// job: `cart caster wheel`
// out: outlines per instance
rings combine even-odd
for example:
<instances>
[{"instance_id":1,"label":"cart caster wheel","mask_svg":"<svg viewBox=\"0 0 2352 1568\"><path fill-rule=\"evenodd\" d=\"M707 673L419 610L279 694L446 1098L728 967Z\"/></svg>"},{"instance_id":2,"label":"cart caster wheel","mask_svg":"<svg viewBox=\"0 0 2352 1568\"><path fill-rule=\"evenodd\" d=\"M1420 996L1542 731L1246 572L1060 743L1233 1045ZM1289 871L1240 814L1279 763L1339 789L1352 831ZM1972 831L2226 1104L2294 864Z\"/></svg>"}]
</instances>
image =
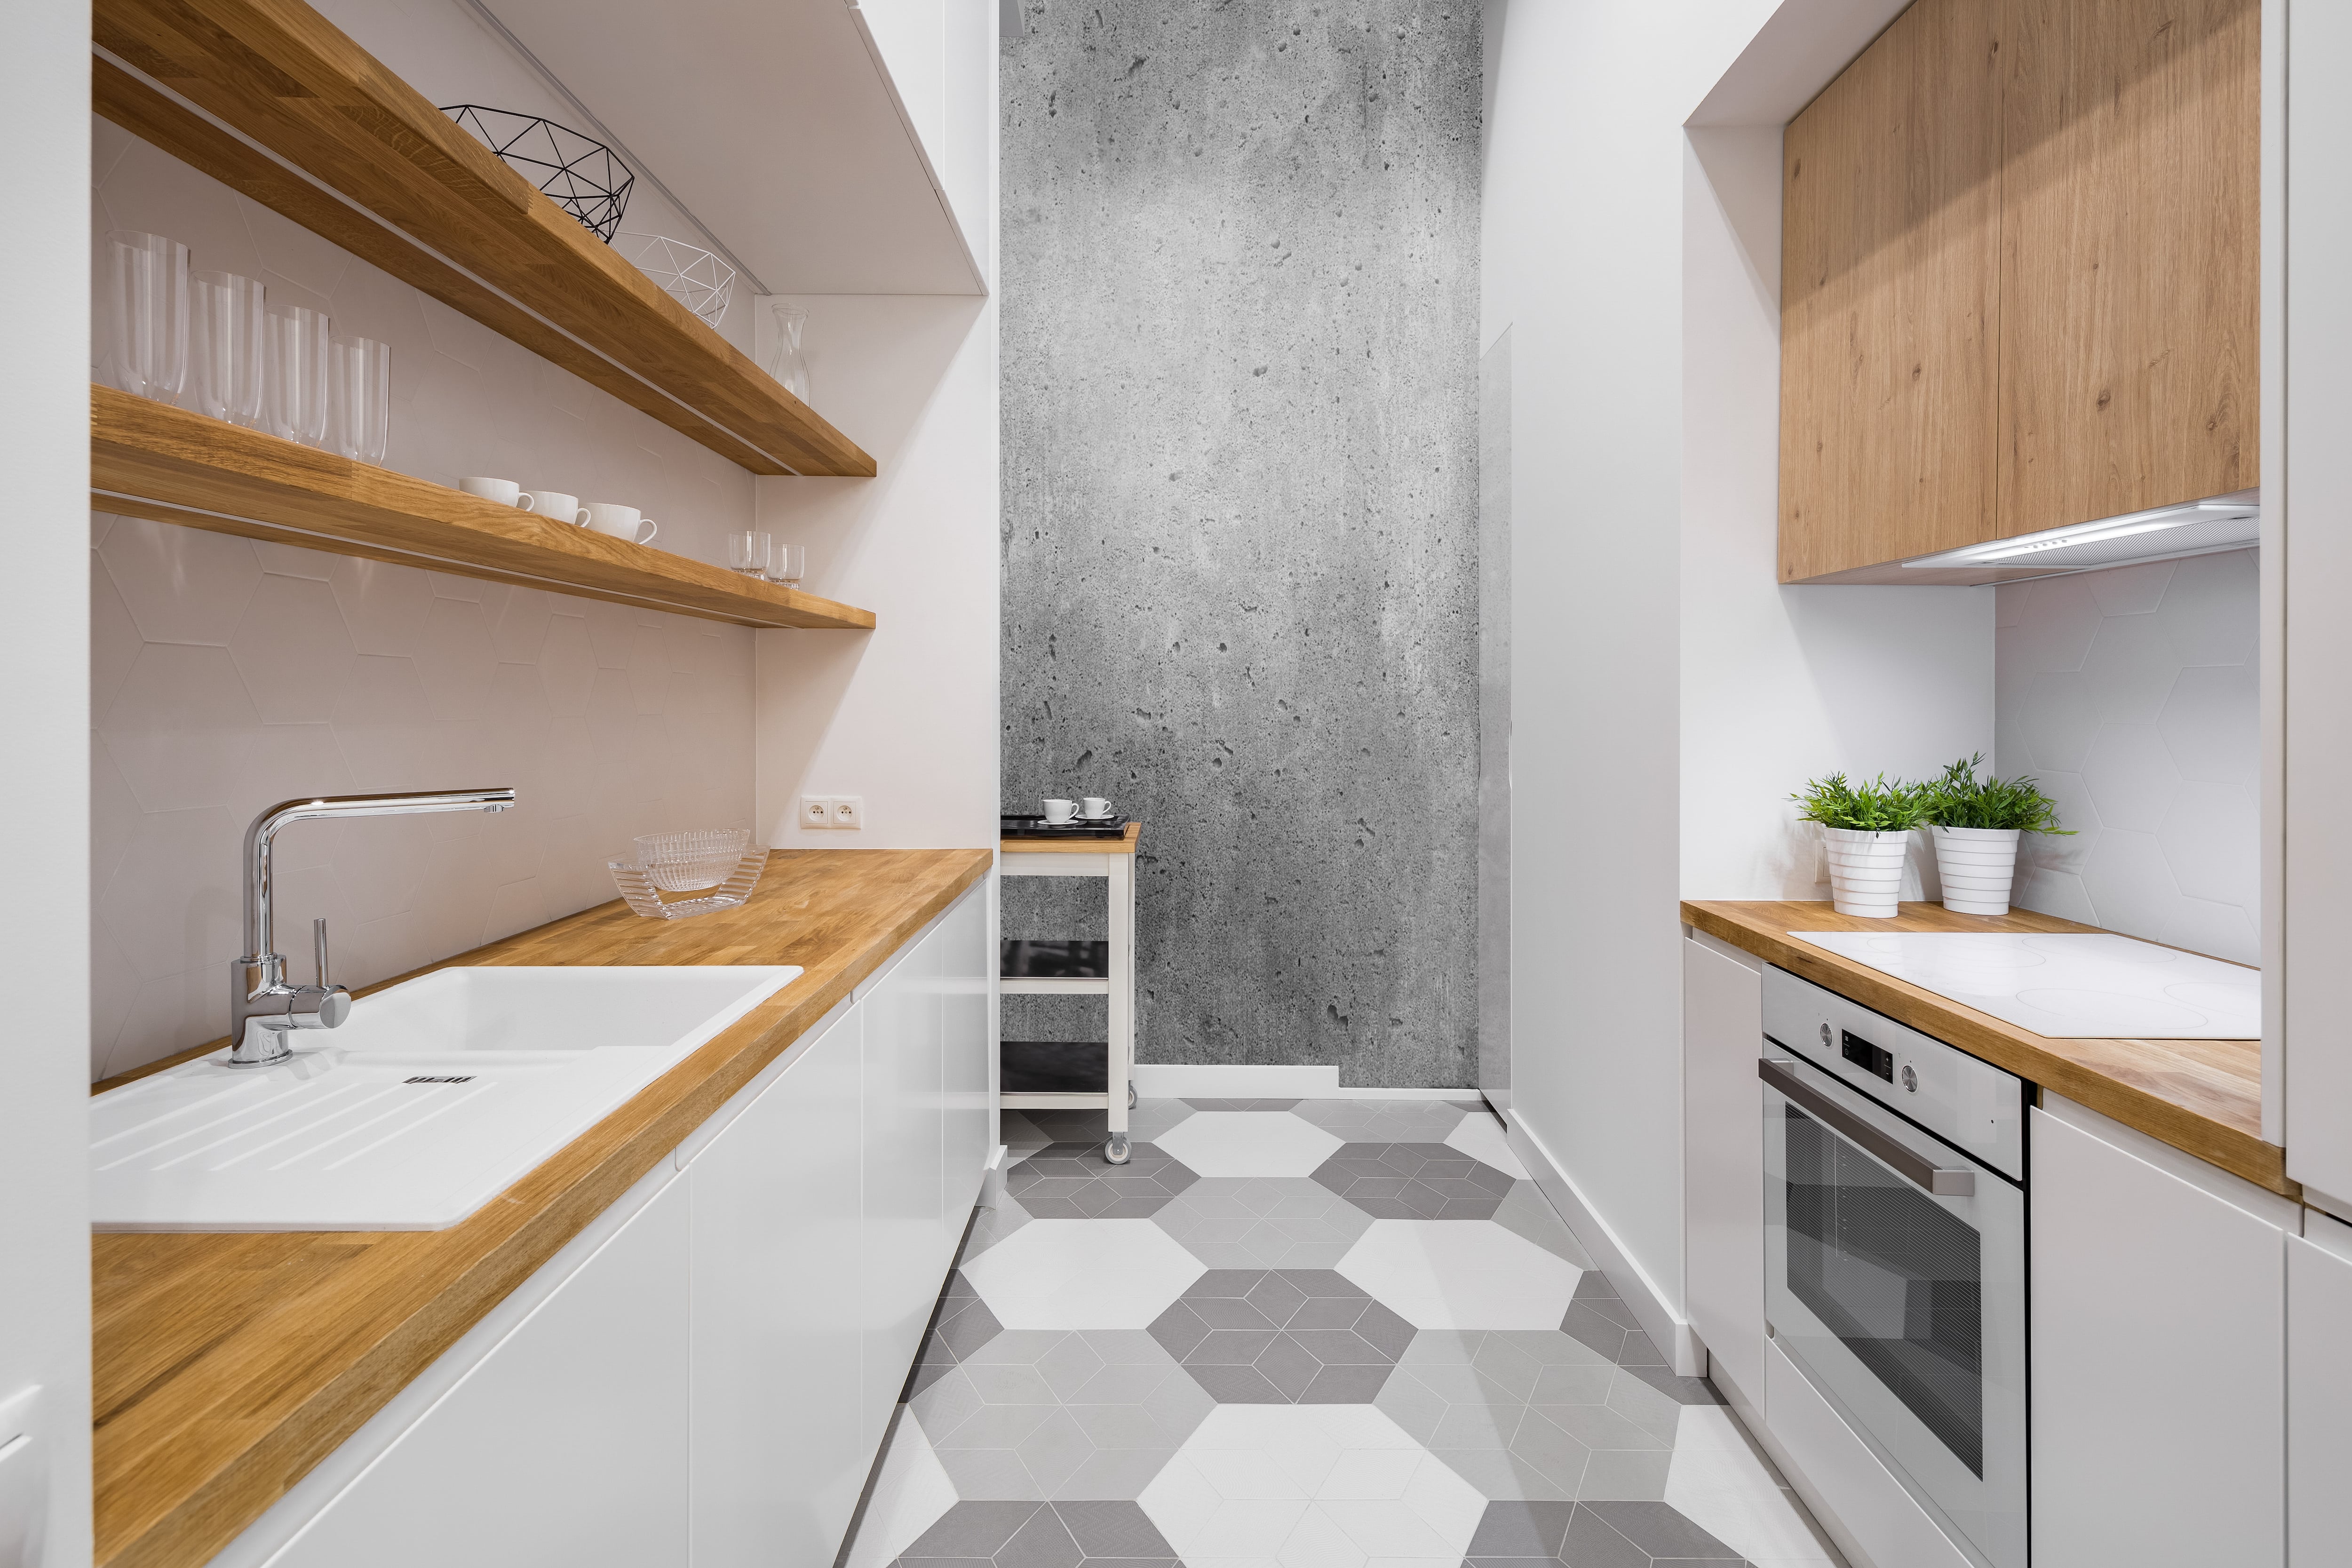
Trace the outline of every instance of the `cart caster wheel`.
<instances>
[{"instance_id":1,"label":"cart caster wheel","mask_svg":"<svg viewBox=\"0 0 2352 1568\"><path fill-rule=\"evenodd\" d=\"M1129 1109L1134 1109L1138 1103L1138 1095L1134 1084L1130 1081L1127 1089L1127 1102Z\"/></svg>"},{"instance_id":2,"label":"cart caster wheel","mask_svg":"<svg viewBox=\"0 0 2352 1568\"><path fill-rule=\"evenodd\" d=\"M1106 1148L1105 1156L1107 1163L1113 1165L1122 1165L1129 1163L1130 1156L1130 1147L1129 1136L1124 1133L1116 1133L1111 1136Z\"/></svg>"}]
</instances>

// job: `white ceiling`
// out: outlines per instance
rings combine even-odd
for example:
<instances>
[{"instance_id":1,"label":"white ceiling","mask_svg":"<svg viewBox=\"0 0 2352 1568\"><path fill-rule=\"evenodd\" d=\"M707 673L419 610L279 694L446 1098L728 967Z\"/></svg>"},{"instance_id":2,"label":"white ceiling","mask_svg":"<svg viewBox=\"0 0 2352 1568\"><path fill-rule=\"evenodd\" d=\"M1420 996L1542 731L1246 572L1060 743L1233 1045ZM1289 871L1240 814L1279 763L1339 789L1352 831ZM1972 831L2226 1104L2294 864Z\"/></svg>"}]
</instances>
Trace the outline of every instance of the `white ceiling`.
<instances>
[{"instance_id":1,"label":"white ceiling","mask_svg":"<svg viewBox=\"0 0 2352 1568\"><path fill-rule=\"evenodd\" d=\"M668 0L656 7L636 0L484 0L488 9L773 293L981 294L982 279L909 118L857 11L842 0Z\"/></svg>"}]
</instances>

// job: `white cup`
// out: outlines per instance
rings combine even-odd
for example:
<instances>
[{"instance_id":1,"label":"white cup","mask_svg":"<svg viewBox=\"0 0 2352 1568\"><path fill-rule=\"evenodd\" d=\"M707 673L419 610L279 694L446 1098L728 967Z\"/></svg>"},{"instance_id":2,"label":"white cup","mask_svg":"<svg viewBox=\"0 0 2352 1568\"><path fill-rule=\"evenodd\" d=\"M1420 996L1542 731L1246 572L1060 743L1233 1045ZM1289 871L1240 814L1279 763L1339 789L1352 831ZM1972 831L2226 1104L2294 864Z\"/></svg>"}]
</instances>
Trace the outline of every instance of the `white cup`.
<instances>
[{"instance_id":1,"label":"white cup","mask_svg":"<svg viewBox=\"0 0 2352 1568\"><path fill-rule=\"evenodd\" d=\"M534 498L523 494L516 481L496 478L470 477L460 479L459 487L463 491L500 505L517 507L528 511L535 510Z\"/></svg>"},{"instance_id":2,"label":"white cup","mask_svg":"<svg viewBox=\"0 0 2352 1568\"><path fill-rule=\"evenodd\" d=\"M1044 801L1045 822L1050 825L1063 825L1073 821L1076 806L1072 800L1049 798Z\"/></svg>"},{"instance_id":3,"label":"white cup","mask_svg":"<svg viewBox=\"0 0 2352 1568\"><path fill-rule=\"evenodd\" d=\"M1099 820L1111 815L1111 802L1104 797L1082 797L1080 802L1081 809L1080 815L1087 819Z\"/></svg>"},{"instance_id":4,"label":"white cup","mask_svg":"<svg viewBox=\"0 0 2352 1568\"><path fill-rule=\"evenodd\" d=\"M576 496L562 492L541 491L522 492L530 504L528 509L553 521L583 525L587 521L587 513L581 506Z\"/></svg>"},{"instance_id":5,"label":"white cup","mask_svg":"<svg viewBox=\"0 0 2352 1568\"><path fill-rule=\"evenodd\" d=\"M657 534L658 525L652 519L644 517L637 509L614 503L590 503L584 508L582 520L586 526L596 531L638 543L647 543Z\"/></svg>"}]
</instances>

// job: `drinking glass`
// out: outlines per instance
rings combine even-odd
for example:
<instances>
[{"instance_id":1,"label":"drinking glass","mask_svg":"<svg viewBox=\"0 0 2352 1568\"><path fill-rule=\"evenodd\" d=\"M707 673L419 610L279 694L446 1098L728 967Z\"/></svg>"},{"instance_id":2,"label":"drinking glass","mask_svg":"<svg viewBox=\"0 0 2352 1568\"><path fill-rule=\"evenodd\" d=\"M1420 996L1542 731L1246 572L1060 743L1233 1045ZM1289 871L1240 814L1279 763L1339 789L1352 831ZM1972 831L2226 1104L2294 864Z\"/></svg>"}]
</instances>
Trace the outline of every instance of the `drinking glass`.
<instances>
[{"instance_id":1,"label":"drinking glass","mask_svg":"<svg viewBox=\"0 0 2352 1568\"><path fill-rule=\"evenodd\" d=\"M732 570L755 576L765 575L771 562L772 537L768 532L758 531L734 531L729 536L730 564Z\"/></svg>"},{"instance_id":2,"label":"drinking glass","mask_svg":"<svg viewBox=\"0 0 2352 1568\"><path fill-rule=\"evenodd\" d=\"M191 378L197 405L205 415L251 427L258 425L262 403L267 337L267 319L264 285L257 280L222 272L196 274L191 281L190 340Z\"/></svg>"},{"instance_id":3,"label":"drinking glass","mask_svg":"<svg viewBox=\"0 0 2352 1568\"><path fill-rule=\"evenodd\" d=\"M267 311L265 384L265 420L271 434L314 447L323 447L329 420L328 382L331 324L325 313L299 306L272 306Z\"/></svg>"},{"instance_id":4,"label":"drinking glass","mask_svg":"<svg viewBox=\"0 0 2352 1568\"><path fill-rule=\"evenodd\" d=\"M124 391L166 402L175 399L184 384L187 365L189 284L187 247L163 236L119 229L109 234L100 307L108 335L105 374L110 384Z\"/></svg>"},{"instance_id":5,"label":"drinking glass","mask_svg":"<svg viewBox=\"0 0 2352 1568\"><path fill-rule=\"evenodd\" d=\"M801 545L774 545L771 551L765 576L770 581L796 586L804 574L805 560L805 547Z\"/></svg>"},{"instance_id":6,"label":"drinking glass","mask_svg":"<svg viewBox=\"0 0 2352 1568\"><path fill-rule=\"evenodd\" d=\"M386 343L356 336L333 336L329 343L329 447L343 456L372 464L382 464L388 444L390 348Z\"/></svg>"}]
</instances>

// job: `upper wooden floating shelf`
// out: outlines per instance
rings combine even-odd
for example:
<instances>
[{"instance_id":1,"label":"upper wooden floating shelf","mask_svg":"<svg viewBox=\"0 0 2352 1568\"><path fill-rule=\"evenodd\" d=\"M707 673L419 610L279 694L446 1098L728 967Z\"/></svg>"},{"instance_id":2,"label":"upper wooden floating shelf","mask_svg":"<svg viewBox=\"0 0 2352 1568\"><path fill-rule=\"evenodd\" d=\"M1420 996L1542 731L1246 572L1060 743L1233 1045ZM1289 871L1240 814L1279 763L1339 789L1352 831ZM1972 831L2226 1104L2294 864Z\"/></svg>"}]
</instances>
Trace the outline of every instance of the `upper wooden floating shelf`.
<instances>
[{"instance_id":1,"label":"upper wooden floating shelf","mask_svg":"<svg viewBox=\"0 0 2352 1568\"><path fill-rule=\"evenodd\" d=\"M873 459L301 0L97 0L93 14L93 107L122 127L758 474L873 477Z\"/></svg>"},{"instance_id":2,"label":"upper wooden floating shelf","mask_svg":"<svg viewBox=\"0 0 2352 1568\"><path fill-rule=\"evenodd\" d=\"M104 386L92 385L92 500L100 510L494 581L510 583L757 627L872 629L877 619L870 612L551 519Z\"/></svg>"}]
</instances>

